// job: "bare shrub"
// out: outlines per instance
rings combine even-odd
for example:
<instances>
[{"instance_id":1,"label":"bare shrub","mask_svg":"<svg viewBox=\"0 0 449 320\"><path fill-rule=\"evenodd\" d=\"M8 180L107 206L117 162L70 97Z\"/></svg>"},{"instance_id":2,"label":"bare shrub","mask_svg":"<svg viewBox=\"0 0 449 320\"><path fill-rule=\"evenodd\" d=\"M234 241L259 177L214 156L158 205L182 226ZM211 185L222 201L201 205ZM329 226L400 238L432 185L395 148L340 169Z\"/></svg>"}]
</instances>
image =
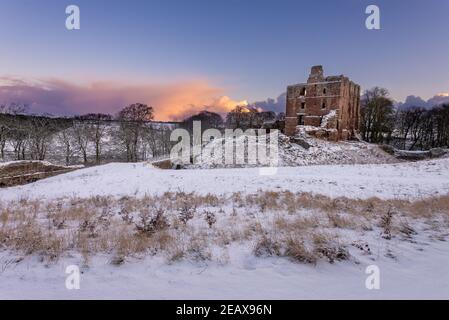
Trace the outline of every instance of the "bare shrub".
<instances>
[{"instance_id":1,"label":"bare shrub","mask_svg":"<svg viewBox=\"0 0 449 320\"><path fill-rule=\"evenodd\" d=\"M387 240L390 240L392 237L392 223L393 213L391 208L389 208L387 212L381 216L380 222L379 225L383 230L382 237Z\"/></svg>"},{"instance_id":2,"label":"bare shrub","mask_svg":"<svg viewBox=\"0 0 449 320\"><path fill-rule=\"evenodd\" d=\"M281 248L278 242L264 234L257 241L254 248L254 253L257 257L268 256L280 256L281 254Z\"/></svg>"},{"instance_id":3,"label":"bare shrub","mask_svg":"<svg viewBox=\"0 0 449 320\"><path fill-rule=\"evenodd\" d=\"M134 221L134 220L133 216L130 214L131 213L124 208L119 212L119 214L124 222L128 224L132 224Z\"/></svg>"},{"instance_id":4,"label":"bare shrub","mask_svg":"<svg viewBox=\"0 0 449 320\"><path fill-rule=\"evenodd\" d=\"M184 196L179 199L178 206L178 216L180 221L185 225L186 225L189 220L193 219L197 206L195 202L187 197Z\"/></svg>"},{"instance_id":5,"label":"bare shrub","mask_svg":"<svg viewBox=\"0 0 449 320\"><path fill-rule=\"evenodd\" d=\"M219 197L216 195L215 195L208 193L206 196L202 197L201 203L208 206L216 207L223 203L223 200Z\"/></svg>"},{"instance_id":6,"label":"bare shrub","mask_svg":"<svg viewBox=\"0 0 449 320\"><path fill-rule=\"evenodd\" d=\"M295 213L298 208L298 206L295 195L291 192L289 191L287 191L282 194L282 198L279 203L283 203L285 208L289 214L291 214Z\"/></svg>"},{"instance_id":7,"label":"bare shrub","mask_svg":"<svg viewBox=\"0 0 449 320\"><path fill-rule=\"evenodd\" d=\"M330 226L337 228L353 228L354 226L354 222L348 218L345 217L340 214L333 212L327 212L327 217L329 221Z\"/></svg>"},{"instance_id":8,"label":"bare shrub","mask_svg":"<svg viewBox=\"0 0 449 320\"><path fill-rule=\"evenodd\" d=\"M205 211L204 212L204 216L207 223L210 229L215 224L217 220L215 214L212 212L207 210Z\"/></svg>"},{"instance_id":9,"label":"bare shrub","mask_svg":"<svg viewBox=\"0 0 449 320\"><path fill-rule=\"evenodd\" d=\"M286 247L285 251L283 255L301 263L316 264L318 259L316 253L308 248L307 247L304 240L298 237L289 237L286 242Z\"/></svg>"},{"instance_id":10,"label":"bare shrub","mask_svg":"<svg viewBox=\"0 0 449 320\"><path fill-rule=\"evenodd\" d=\"M78 228L80 233L84 233L88 238L97 238L99 234L98 227L98 226L93 219L86 218L79 224L79 228Z\"/></svg>"},{"instance_id":11,"label":"bare shrub","mask_svg":"<svg viewBox=\"0 0 449 320\"><path fill-rule=\"evenodd\" d=\"M201 262L205 261L210 260L212 256L210 252L207 248L206 240L202 239L194 239L194 240L190 242L187 248L186 253L190 259L191 259L196 262Z\"/></svg>"},{"instance_id":12,"label":"bare shrub","mask_svg":"<svg viewBox=\"0 0 449 320\"><path fill-rule=\"evenodd\" d=\"M343 246L330 238L329 236L322 234L316 233L312 235L314 246L314 251L318 256L323 257L327 259L329 263L333 263L336 261L341 261L349 259L349 253L347 249Z\"/></svg>"},{"instance_id":13,"label":"bare shrub","mask_svg":"<svg viewBox=\"0 0 449 320\"><path fill-rule=\"evenodd\" d=\"M257 205L262 212L272 209L279 209L280 207L278 203L279 197L280 199L280 195L278 192L268 191L260 191L256 194L252 195L248 195L246 198L246 202L251 205Z\"/></svg>"},{"instance_id":14,"label":"bare shrub","mask_svg":"<svg viewBox=\"0 0 449 320\"><path fill-rule=\"evenodd\" d=\"M417 233L415 230L407 221L403 220L404 221L401 221L398 227L398 231L403 235L403 237L409 240L415 235L417 235Z\"/></svg>"},{"instance_id":15,"label":"bare shrub","mask_svg":"<svg viewBox=\"0 0 449 320\"><path fill-rule=\"evenodd\" d=\"M173 263L182 260L185 256L185 250L180 246L175 246L170 250L168 251L169 255L168 257L168 261L169 263Z\"/></svg>"},{"instance_id":16,"label":"bare shrub","mask_svg":"<svg viewBox=\"0 0 449 320\"><path fill-rule=\"evenodd\" d=\"M372 254L371 249L368 243L361 241L355 241L351 243L351 245L363 252L363 253L367 255L371 255Z\"/></svg>"},{"instance_id":17,"label":"bare shrub","mask_svg":"<svg viewBox=\"0 0 449 320\"><path fill-rule=\"evenodd\" d=\"M239 207L243 207L245 205L245 201L243 197L241 192L234 192L231 197L231 201L233 205L234 206Z\"/></svg>"},{"instance_id":18,"label":"bare shrub","mask_svg":"<svg viewBox=\"0 0 449 320\"><path fill-rule=\"evenodd\" d=\"M154 211L150 210L150 208L146 208L142 210L139 215L140 221L135 224L136 228L140 233L145 234L151 234L158 230L162 230L168 227L169 223L164 215L164 210L161 208L154 208L153 207Z\"/></svg>"}]
</instances>

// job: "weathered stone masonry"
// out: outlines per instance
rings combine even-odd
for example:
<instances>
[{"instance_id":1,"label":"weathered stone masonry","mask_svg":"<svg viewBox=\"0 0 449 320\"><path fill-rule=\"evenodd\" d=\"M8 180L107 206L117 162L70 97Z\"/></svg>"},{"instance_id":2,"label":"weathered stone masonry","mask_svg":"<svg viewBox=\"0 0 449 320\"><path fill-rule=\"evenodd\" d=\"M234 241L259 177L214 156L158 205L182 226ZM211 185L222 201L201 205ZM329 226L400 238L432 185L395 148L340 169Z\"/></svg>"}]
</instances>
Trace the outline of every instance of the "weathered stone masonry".
<instances>
[{"instance_id":1,"label":"weathered stone masonry","mask_svg":"<svg viewBox=\"0 0 449 320\"><path fill-rule=\"evenodd\" d=\"M292 85L287 87L287 98L285 128L286 135L291 136L295 134L297 125L320 127L320 131L325 134L327 139L334 140L353 138L356 133L359 129L360 115L360 86L351 81L346 77L342 75L338 76L330 76L324 77L322 66L313 66L310 74L307 83Z\"/></svg>"}]
</instances>

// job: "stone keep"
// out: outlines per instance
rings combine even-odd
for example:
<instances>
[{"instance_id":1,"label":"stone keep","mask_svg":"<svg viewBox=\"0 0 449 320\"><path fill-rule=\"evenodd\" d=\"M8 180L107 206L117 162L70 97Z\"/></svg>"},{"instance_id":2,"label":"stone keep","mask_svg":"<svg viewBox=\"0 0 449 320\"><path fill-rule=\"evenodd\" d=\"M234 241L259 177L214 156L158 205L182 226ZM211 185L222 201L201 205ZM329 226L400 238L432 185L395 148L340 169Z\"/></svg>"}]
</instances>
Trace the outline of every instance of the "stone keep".
<instances>
[{"instance_id":1,"label":"stone keep","mask_svg":"<svg viewBox=\"0 0 449 320\"><path fill-rule=\"evenodd\" d=\"M338 76L324 76L323 70L323 66L312 66L310 75L306 83L292 85L287 87L287 95L285 129L285 134L289 136L295 135L297 126L301 125L317 127L321 127L332 133L327 137L333 140L344 140L353 138L359 129L360 117L360 86L350 80L349 78L342 75Z\"/></svg>"}]
</instances>

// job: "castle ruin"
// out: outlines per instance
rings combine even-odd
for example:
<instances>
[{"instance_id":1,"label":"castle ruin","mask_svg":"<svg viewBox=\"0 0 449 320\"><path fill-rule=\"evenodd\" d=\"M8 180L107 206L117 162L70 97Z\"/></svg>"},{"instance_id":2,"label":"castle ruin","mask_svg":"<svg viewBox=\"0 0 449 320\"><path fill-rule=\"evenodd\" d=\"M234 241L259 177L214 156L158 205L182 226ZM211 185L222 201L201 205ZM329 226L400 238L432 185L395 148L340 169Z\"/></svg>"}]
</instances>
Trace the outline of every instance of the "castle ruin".
<instances>
[{"instance_id":1,"label":"castle ruin","mask_svg":"<svg viewBox=\"0 0 449 320\"><path fill-rule=\"evenodd\" d=\"M324 77L323 66L312 66L310 74L307 83L292 85L287 87L287 95L285 129L285 134L289 136L294 136L298 125L306 126L307 131L319 137L331 140L344 140L353 138L359 129L360 115L360 86L350 80L349 78L342 75L338 76L330 76Z\"/></svg>"}]
</instances>

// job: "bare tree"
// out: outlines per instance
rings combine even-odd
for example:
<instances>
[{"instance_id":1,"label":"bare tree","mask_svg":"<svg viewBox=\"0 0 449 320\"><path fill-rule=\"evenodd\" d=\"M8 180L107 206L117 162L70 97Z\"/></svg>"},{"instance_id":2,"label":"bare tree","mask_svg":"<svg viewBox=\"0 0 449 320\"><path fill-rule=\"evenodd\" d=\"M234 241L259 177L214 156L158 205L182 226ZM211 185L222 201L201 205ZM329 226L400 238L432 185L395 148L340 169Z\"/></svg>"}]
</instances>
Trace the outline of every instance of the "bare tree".
<instances>
[{"instance_id":1,"label":"bare tree","mask_svg":"<svg viewBox=\"0 0 449 320\"><path fill-rule=\"evenodd\" d=\"M17 160L25 160L26 156L26 150L28 142L29 134L29 130L25 127L23 122L22 122L17 118L15 118L12 123L11 128L8 133L10 143L14 151L16 161Z\"/></svg>"},{"instance_id":2,"label":"bare tree","mask_svg":"<svg viewBox=\"0 0 449 320\"><path fill-rule=\"evenodd\" d=\"M128 106L121 110L118 115L118 119L120 120L120 138L126 150L126 157L128 162L138 162L139 145L141 142L142 136L145 129L145 124L154 119L154 108L145 104L137 103Z\"/></svg>"},{"instance_id":3,"label":"bare tree","mask_svg":"<svg viewBox=\"0 0 449 320\"><path fill-rule=\"evenodd\" d=\"M211 128L215 129L219 129L219 130L224 128L224 122L222 117L218 113L210 112L205 110L200 112L185 119L182 123L182 127L191 132L193 131L193 121L201 121L201 129L203 133L206 130Z\"/></svg>"},{"instance_id":4,"label":"bare tree","mask_svg":"<svg viewBox=\"0 0 449 320\"><path fill-rule=\"evenodd\" d=\"M25 153L24 146L26 145L25 138L24 127L22 122L18 121L15 116L22 115L26 113L27 109L26 105L15 103L7 105L6 104L0 105L0 150L1 158L4 159L5 157L5 150L7 142L9 139L15 151L19 150L15 153L18 160L25 157Z\"/></svg>"},{"instance_id":5,"label":"bare tree","mask_svg":"<svg viewBox=\"0 0 449 320\"><path fill-rule=\"evenodd\" d=\"M8 118L3 115L8 113L8 109L6 105L0 105L0 150L1 158L4 159L5 157L5 151L6 143L8 138L8 134L10 129L8 123Z\"/></svg>"},{"instance_id":6,"label":"bare tree","mask_svg":"<svg viewBox=\"0 0 449 320\"><path fill-rule=\"evenodd\" d=\"M88 162L88 157L87 155L89 143L92 135L90 131L90 128L87 122L80 120L75 120L73 127L75 139L77 144L78 148L82 155L85 166Z\"/></svg>"},{"instance_id":7,"label":"bare tree","mask_svg":"<svg viewBox=\"0 0 449 320\"><path fill-rule=\"evenodd\" d=\"M276 120L276 114L271 111L261 111L255 107L237 106L231 111L227 114L226 121L226 127L234 129L239 128L243 130L250 128L261 128L265 122L273 121Z\"/></svg>"},{"instance_id":8,"label":"bare tree","mask_svg":"<svg viewBox=\"0 0 449 320\"><path fill-rule=\"evenodd\" d=\"M86 125L87 134L89 134L95 150L95 160L96 164L101 164L102 148L102 144L107 132L108 124L111 119L112 121L112 116L107 114L95 113L97 114L91 113L78 117L79 121L84 121Z\"/></svg>"},{"instance_id":9,"label":"bare tree","mask_svg":"<svg viewBox=\"0 0 449 320\"><path fill-rule=\"evenodd\" d=\"M76 145L75 132L73 126L60 130L56 135L56 138L60 145L62 146L64 154L65 162L66 166L71 164L72 157L75 155L76 151Z\"/></svg>"},{"instance_id":10,"label":"bare tree","mask_svg":"<svg viewBox=\"0 0 449 320\"><path fill-rule=\"evenodd\" d=\"M422 108L413 108L406 113L407 117L406 116L407 120L410 134L411 143L412 142L409 148L411 150L412 150L422 137L422 132L424 128L423 123L423 118L426 114L426 110Z\"/></svg>"},{"instance_id":11,"label":"bare tree","mask_svg":"<svg viewBox=\"0 0 449 320\"><path fill-rule=\"evenodd\" d=\"M407 146L407 141L412 138L413 143L410 147L411 150L418 141L421 122L423 116L426 111L422 108L414 107L412 108L403 109L397 111L396 118L396 127L398 131L403 142L403 148L405 149Z\"/></svg>"},{"instance_id":12,"label":"bare tree","mask_svg":"<svg viewBox=\"0 0 449 320\"><path fill-rule=\"evenodd\" d=\"M365 92L362 98L361 118L361 130L363 139L370 142L379 143L383 142L386 134L387 138L392 134L392 130L394 126L394 115L393 102L389 97L388 91L383 88L375 87Z\"/></svg>"},{"instance_id":13,"label":"bare tree","mask_svg":"<svg viewBox=\"0 0 449 320\"><path fill-rule=\"evenodd\" d=\"M245 130L251 126L254 118L254 114L258 111L255 109L249 108L245 106L237 106L227 114L225 123L227 128L235 129L238 128Z\"/></svg>"},{"instance_id":14,"label":"bare tree","mask_svg":"<svg viewBox=\"0 0 449 320\"><path fill-rule=\"evenodd\" d=\"M48 148L54 134L58 129L55 121L50 118L43 116L32 116L26 119L28 132L30 152L31 159L36 160L45 160Z\"/></svg>"}]
</instances>

